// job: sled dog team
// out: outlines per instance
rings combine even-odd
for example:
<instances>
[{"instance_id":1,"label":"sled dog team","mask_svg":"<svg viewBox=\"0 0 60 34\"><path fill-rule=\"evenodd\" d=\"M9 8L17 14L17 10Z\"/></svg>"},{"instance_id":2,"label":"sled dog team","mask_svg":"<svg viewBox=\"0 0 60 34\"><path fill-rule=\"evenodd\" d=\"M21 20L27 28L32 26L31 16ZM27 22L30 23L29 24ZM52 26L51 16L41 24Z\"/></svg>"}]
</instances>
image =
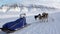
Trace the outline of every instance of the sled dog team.
<instances>
[{"instance_id":1,"label":"sled dog team","mask_svg":"<svg viewBox=\"0 0 60 34\"><path fill-rule=\"evenodd\" d=\"M16 20L11 22L5 23L2 27L1 29L0 27L1 30L6 32L15 31L15 30L24 26L27 25L26 20L26 16L25 18L26 14L25 13L23 14L21 14L19 19ZM39 20L46 21L47 20L48 22L48 13L43 12L42 15L40 14L34 16L34 17L36 21L38 17Z\"/></svg>"},{"instance_id":2,"label":"sled dog team","mask_svg":"<svg viewBox=\"0 0 60 34\"><path fill-rule=\"evenodd\" d=\"M48 22L48 13L43 12L42 15L40 14L34 16L35 20L37 20L37 17L40 21L44 22Z\"/></svg>"}]
</instances>

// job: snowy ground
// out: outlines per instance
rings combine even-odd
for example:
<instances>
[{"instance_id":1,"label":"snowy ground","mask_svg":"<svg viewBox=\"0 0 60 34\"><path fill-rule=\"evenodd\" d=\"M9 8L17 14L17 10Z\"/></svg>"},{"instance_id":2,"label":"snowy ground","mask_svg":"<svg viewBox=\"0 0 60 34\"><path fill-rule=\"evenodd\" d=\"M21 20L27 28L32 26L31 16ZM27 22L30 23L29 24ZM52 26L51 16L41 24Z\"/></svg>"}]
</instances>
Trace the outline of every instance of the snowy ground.
<instances>
[{"instance_id":1,"label":"snowy ground","mask_svg":"<svg viewBox=\"0 0 60 34\"><path fill-rule=\"evenodd\" d=\"M27 27L17 31L13 33L9 33L12 34L60 34L60 15L59 17L60 13L60 12L55 13L51 14L49 16L49 21L44 23L45 22L40 22L37 20L38 21L34 20L34 17L32 16L27 17L27 23L33 23L31 25ZM13 18L8 18L8 20L6 19L0 19L0 23L1 21L0 26L1 28L4 23L5 21L5 23L11 21L15 20L19 17L14 18L12 19ZM0 30L0 34L6 34L4 32L2 33ZM55 21L52 21L52 17L54 20Z\"/></svg>"},{"instance_id":2,"label":"snowy ground","mask_svg":"<svg viewBox=\"0 0 60 34\"><path fill-rule=\"evenodd\" d=\"M60 20L60 15L59 17L60 13L60 10L44 10L40 11L42 10L35 11L35 12L31 10L31 11L26 13L27 15L26 14L27 23L30 24L31 22L31 25L27 27L17 31L13 33L9 33L12 34L60 34L60 22L59 24ZM16 13L11 12L13 13L0 13L0 27L2 27L2 25L8 22L13 21L19 18L19 13L14 12ZM39 20L35 20L34 18L34 14L35 15L39 13L45 12L45 11L49 13L49 21L47 22L40 22ZM0 34L7 34L4 32L0 31ZM55 21L52 20L53 18L54 20ZM8 17L7 18L7 16L8 16Z\"/></svg>"},{"instance_id":3,"label":"snowy ground","mask_svg":"<svg viewBox=\"0 0 60 34\"><path fill-rule=\"evenodd\" d=\"M37 21L37 22L35 21L33 24L23 29L10 34L17 34L18 33L18 34L60 34L60 18L59 18L60 17L59 15L60 15L60 13L54 13L54 14L51 14L51 16L50 15L49 22L47 22L45 23L43 22L42 23ZM51 21L53 17L54 21ZM32 19L30 22L32 22L33 19L30 17ZM58 16L58 17L57 16ZM29 19L30 20L30 19ZM29 22L29 21L28 21ZM36 22L36 23L35 23Z\"/></svg>"},{"instance_id":4,"label":"snowy ground","mask_svg":"<svg viewBox=\"0 0 60 34\"><path fill-rule=\"evenodd\" d=\"M26 13L27 15L26 20L27 18L27 22L28 24L33 23L31 25L27 27L17 31L13 33L9 33L12 34L60 34L60 10L59 10L51 9L53 10L46 8L48 7L44 8L38 8L36 11L32 9L32 10ZM0 1L0 6L6 4L7 3L8 4L12 4L17 3L18 4L22 3L23 5L27 5L31 4L35 5L33 4L38 5L44 5L45 6L59 8L60 9L60 1L58 0L35 0L37 1L33 0L18 0L20 1L14 0L10 0L6 1L8 0L4 1L6 0L2 1L4 0ZM20 12L10 11L12 12L7 11L7 13L2 13L2 11L0 11L0 27L2 27L2 25L8 22L13 21L19 18L19 16ZM34 14L35 15L39 13L43 13L41 12L48 12L49 14L49 21L44 23L45 22L39 22L39 20L35 20L34 18ZM0 34L7 34L4 32L0 31ZM54 20L55 21L52 20L53 18ZM25 11L24 9L23 11Z\"/></svg>"}]
</instances>

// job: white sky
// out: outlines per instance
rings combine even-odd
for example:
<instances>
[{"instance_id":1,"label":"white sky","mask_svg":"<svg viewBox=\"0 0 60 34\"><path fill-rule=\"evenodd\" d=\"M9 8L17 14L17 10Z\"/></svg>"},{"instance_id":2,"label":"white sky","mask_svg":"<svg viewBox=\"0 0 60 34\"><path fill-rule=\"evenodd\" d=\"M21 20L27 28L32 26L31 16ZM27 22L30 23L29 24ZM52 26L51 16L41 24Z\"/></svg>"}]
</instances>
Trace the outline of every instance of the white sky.
<instances>
[{"instance_id":1,"label":"white sky","mask_svg":"<svg viewBox=\"0 0 60 34\"><path fill-rule=\"evenodd\" d=\"M20 3L21 5L21 3L25 5L32 4L40 5L44 5L54 7L60 8L60 0L0 0L0 6L5 4L9 4Z\"/></svg>"}]
</instances>

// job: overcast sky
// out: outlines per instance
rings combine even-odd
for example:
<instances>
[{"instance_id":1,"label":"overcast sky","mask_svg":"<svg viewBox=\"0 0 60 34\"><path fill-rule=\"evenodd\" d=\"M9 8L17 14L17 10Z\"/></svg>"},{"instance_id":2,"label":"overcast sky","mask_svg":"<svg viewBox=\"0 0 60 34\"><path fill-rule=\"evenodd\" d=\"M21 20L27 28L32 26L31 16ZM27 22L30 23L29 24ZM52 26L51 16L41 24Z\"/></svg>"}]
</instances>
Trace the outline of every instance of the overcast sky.
<instances>
[{"instance_id":1,"label":"overcast sky","mask_svg":"<svg viewBox=\"0 0 60 34\"><path fill-rule=\"evenodd\" d=\"M6 4L11 4L18 3L26 5L31 4L42 5L51 6L60 8L60 0L0 0L0 6Z\"/></svg>"}]
</instances>

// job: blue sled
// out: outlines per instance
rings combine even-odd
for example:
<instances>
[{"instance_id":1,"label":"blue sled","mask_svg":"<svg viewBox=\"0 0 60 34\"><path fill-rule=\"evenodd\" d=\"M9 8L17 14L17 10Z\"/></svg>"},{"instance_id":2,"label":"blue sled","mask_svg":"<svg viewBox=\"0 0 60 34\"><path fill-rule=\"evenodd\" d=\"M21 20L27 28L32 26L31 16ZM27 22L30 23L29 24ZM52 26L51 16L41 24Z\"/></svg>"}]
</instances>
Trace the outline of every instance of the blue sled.
<instances>
[{"instance_id":1,"label":"blue sled","mask_svg":"<svg viewBox=\"0 0 60 34\"><path fill-rule=\"evenodd\" d=\"M4 28L11 30L17 30L15 29L20 28L25 25L26 25L26 18L24 17L22 18L20 18L15 21L11 22L9 22L3 25L3 29Z\"/></svg>"}]
</instances>

